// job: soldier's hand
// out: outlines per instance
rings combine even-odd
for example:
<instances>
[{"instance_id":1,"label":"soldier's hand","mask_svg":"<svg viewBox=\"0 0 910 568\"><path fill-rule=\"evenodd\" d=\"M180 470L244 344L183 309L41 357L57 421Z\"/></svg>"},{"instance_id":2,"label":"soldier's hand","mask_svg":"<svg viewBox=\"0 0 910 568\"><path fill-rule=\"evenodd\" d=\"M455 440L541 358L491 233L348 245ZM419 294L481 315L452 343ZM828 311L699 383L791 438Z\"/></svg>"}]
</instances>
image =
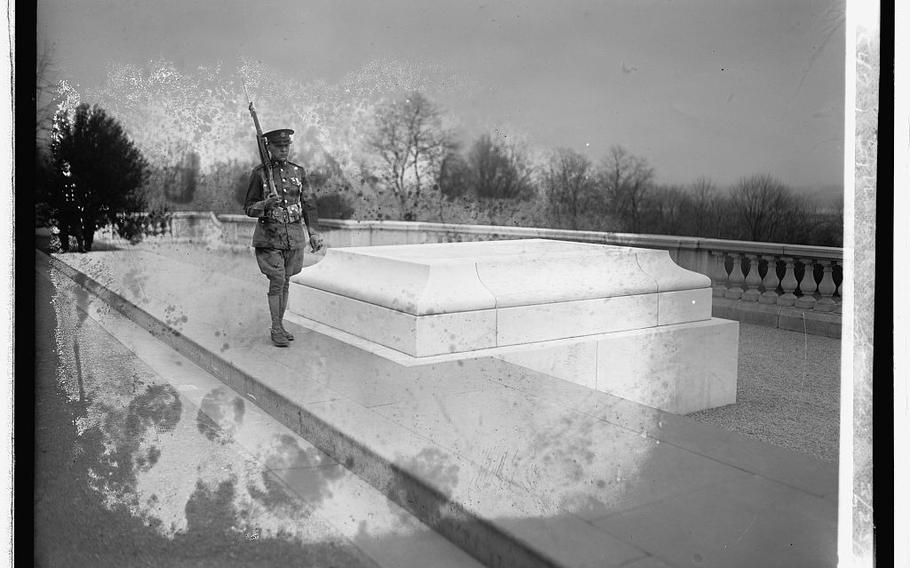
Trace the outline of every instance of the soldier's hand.
<instances>
[{"instance_id":1,"label":"soldier's hand","mask_svg":"<svg viewBox=\"0 0 910 568\"><path fill-rule=\"evenodd\" d=\"M280 203L282 198L276 195L268 198L264 200L264 207L266 211L267 211L275 207L279 203Z\"/></svg>"},{"instance_id":2,"label":"soldier's hand","mask_svg":"<svg viewBox=\"0 0 910 568\"><path fill-rule=\"evenodd\" d=\"M324 246L324 241L321 235L317 232L313 232L309 234L310 238L310 247L313 253L320 251Z\"/></svg>"}]
</instances>

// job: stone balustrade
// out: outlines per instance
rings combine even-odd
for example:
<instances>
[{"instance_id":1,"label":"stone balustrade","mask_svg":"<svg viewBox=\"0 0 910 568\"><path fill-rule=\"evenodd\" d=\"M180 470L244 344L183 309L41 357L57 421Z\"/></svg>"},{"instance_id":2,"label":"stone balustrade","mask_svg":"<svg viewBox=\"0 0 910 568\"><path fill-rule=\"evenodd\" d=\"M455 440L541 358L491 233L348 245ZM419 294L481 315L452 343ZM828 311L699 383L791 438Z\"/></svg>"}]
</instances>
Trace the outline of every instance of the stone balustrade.
<instances>
[{"instance_id":1,"label":"stone balustrade","mask_svg":"<svg viewBox=\"0 0 910 568\"><path fill-rule=\"evenodd\" d=\"M715 245L710 251L714 267L708 275L712 278L715 297L737 300L747 303L793 307L820 312L841 312L840 285L842 281L843 254L840 248L723 241L723 245ZM745 250L760 248L765 250Z\"/></svg>"},{"instance_id":2,"label":"stone balustrade","mask_svg":"<svg viewBox=\"0 0 910 568\"><path fill-rule=\"evenodd\" d=\"M667 250L674 261L682 267L702 273L711 278L713 286L713 312L715 316L802 332L839 337L841 324L841 288L844 250L839 248L674 236L482 225L471 225L394 221L361 221L320 219L320 229L329 247L341 247L537 238L639 247ZM215 239L230 246L249 246L256 220L242 215L215 215L209 212L180 212L172 214L171 235L181 240L209 242Z\"/></svg>"},{"instance_id":3,"label":"stone balustrade","mask_svg":"<svg viewBox=\"0 0 910 568\"><path fill-rule=\"evenodd\" d=\"M839 337L841 325L841 287L843 280L843 250L839 248L735 241L702 242L708 250L712 260L712 267L708 275L713 281L714 315L754 323L820 335Z\"/></svg>"}]
</instances>

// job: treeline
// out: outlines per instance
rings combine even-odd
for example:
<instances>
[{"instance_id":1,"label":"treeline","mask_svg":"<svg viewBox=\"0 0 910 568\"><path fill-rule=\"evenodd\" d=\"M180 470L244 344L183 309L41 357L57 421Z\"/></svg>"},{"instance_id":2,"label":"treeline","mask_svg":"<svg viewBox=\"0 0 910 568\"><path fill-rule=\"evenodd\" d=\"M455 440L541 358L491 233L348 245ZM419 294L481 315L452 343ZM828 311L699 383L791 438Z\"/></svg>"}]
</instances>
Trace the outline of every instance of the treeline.
<instances>
[{"instance_id":1,"label":"treeline","mask_svg":"<svg viewBox=\"0 0 910 568\"><path fill-rule=\"evenodd\" d=\"M721 188L704 176L686 185L667 185L655 183L655 170L645 158L633 155L621 146L615 146L597 163L578 151L563 147L533 159L525 146L499 133L484 134L462 149L454 132L444 128L439 108L418 92L377 105L373 121L365 129L365 146L370 154L361 162L358 178L350 180L339 167L317 167L311 171L311 184L322 216L330 218L383 219L494 224L673 235L834 246L842 245L842 211L824 207L796 194L770 174L755 174L741 178L731 187ZM198 172L198 157L190 153L185 163L175 168L177 183L171 185L171 203L190 203L195 209L235 210L242 200L251 163L233 162L206 176ZM225 202L224 187L231 187L232 202Z\"/></svg>"},{"instance_id":2,"label":"treeline","mask_svg":"<svg viewBox=\"0 0 910 568\"><path fill-rule=\"evenodd\" d=\"M261 115L271 117L264 127L290 126L296 129L293 159L308 167L312 194L323 218L390 219L528 226L675 235L836 246L842 245L842 211L826 209L799 196L773 176L765 173L745 176L730 187L719 187L706 177L683 185L658 184L654 168L646 159L616 145L597 161L573 149L536 150L500 130L493 130L464 145L448 117L423 93L414 89L404 95L364 88L363 84L304 86L290 83L257 103ZM256 153L245 103L233 79L214 69L190 77L161 62L151 69L114 68L104 89L89 94L121 121L149 164L144 189L149 206L174 210L211 210L221 213L239 213ZM82 99L64 84L57 94L62 99ZM282 107L281 92L299 94Z\"/></svg>"},{"instance_id":3,"label":"treeline","mask_svg":"<svg viewBox=\"0 0 910 568\"><path fill-rule=\"evenodd\" d=\"M642 157L633 155L621 146L614 146L597 164L574 149L558 148L534 162L524 146L498 134L483 134L462 151L453 134L442 127L439 109L418 92L379 106L366 142L378 159L362 172L362 179L379 197L385 192L395 197L393 210L384 214L360 192L355 195L342 184L342 193L334 194L332 211L337 217L392 218L448 222L478 222L587 230L661 234L742 240L842 246L842 211L825 208L799 196L772 175L758 174L743 177L730 188L720 189L709 178L699 178L687 186L656 184L654 168Z\"/></svg>"}]
</instances>

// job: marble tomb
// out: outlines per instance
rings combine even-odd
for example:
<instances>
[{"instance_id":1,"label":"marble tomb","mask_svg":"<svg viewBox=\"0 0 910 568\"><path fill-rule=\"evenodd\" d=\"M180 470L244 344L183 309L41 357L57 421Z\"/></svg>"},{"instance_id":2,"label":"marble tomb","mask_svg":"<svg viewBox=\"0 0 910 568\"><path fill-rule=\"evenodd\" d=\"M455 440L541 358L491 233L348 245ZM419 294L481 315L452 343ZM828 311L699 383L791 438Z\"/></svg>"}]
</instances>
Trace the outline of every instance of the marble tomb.
<instances>
[{"instance_id":1,"label":"marble tomb","mask_svg":"<svg viewBox=\"0 0 910 568\"><path fill-rule=\"evenodd\" d=\"M293 277L288 310L304 325L312 321L339 332L338 338L357 338L359 346L375 344L378 355L391 349L409 364L431 363L440 359L494 356L515 364L674 413L684 413L735 403L738 353L738 322L711 318L712 293L710 278L675 265L667 251L538 239L339 248L328 250L324 259Z\"/></svg>"}]
</instances>

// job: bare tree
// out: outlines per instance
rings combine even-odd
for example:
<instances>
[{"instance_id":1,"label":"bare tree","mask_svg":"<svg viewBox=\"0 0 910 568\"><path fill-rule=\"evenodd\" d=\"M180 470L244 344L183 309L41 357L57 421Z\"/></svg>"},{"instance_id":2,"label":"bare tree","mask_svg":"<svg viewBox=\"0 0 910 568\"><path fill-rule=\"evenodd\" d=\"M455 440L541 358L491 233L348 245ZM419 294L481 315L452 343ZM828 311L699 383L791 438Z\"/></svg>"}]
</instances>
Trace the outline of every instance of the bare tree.
<instances>
[{"instance_id":1,"label":"bare tree","mask_svg":"<svg viewBox=\"0 0 910 568\"><path fill-rule=\"evenodd\" d=\"M39 151L46 149L50 142L50 137L53 127L57 101L56 96L56 83L54 79L55 72L54 55L54 46L43 41L36 60L36 90L35 94L36 126L36 138L38 143Z\"/></svg>"},{"instance_id":2,"label":"bare tree","mask_svg":"<svg viewBox=\"0 0 910 568\"><path fill-rule=\"evenodd\" d=\"M554 221L560 224L564 222L571 229L578 229L585 212L593 199L596 191L595 174L591 161L585 156L571 149L559 147L551 156L548 166L542 177L543 188Z\"/></svg>"},{"instance_id":3,"label":"bare tree","mask_svg":"<svg viewBox=\"0 0 910 568\"><path fill-rule=\"evenodd\" d=\"M643 232L662 234L682 234L685 230L686 221L685 213L691 199L681 186L667 185L656 187L646 195L643 215L640 228Z\"/></svg>"},{"instance_id":4,"label":"bare tree","mask_svg":"<svg viewBox=\"0 0 910 568\"><path fill-rule=\"evenodd\" d=\"M739 225L741 238L754 241L774 241L787 219L789 213L797 206L790 191L782 182L768 174L756 174L749 177L741 178L730 190L730 205L732 215Z\"/></svg>"},{"instance_id":5,"label":"bare tree","mask_svg":"<svg viewBox=\"0 0 910 568\"><path fill-rule=\"evenodd\" d=\"M725 227L732 225L727 218L729 214L725 196L721 194L713 181L706 177L699 177L686 188L687 199L681 214L684 220L682 224L682 234L717 238L723 238Z\"/></svg>"},{"instance_id":6,"label":"bare tree","mask_svg":"<svg viewBox=\"0 0 910 568\"><path fill-rule=\"evenodd\" d=\"M34 97L35 111L35 173L33 187L34 192L36 221L39 226L51 224L55 209L51 204L54 182L54 171L51 154L51 147L55 113L59 99L54 78L56 74L54 59L54 46L42 39L36 58L36 80Z\"/></svg>"},{"instance_id":7,"label":"bare tree","mask_svg":"<svg viewBox=\"0 0 910 568\"><path fill-rule=\"evenodd\" d=\"M404 98L387 102L377 108L373 130L369 133L366 143L379 159L379 179L398 200L400 219L413 220L423 192L429 189L438 188L439 173L445 157L454 145L452 134L443 127L441 114L437 107L419 92L413 92Z\"/></svg>"},{"instance_id":8,"label":"bare tree","mask_svg":"<svg viewBox=\"0 0 910 568\"><path fill-rule=\"evenodd\" d=\"M791 196L789 207L783 213L780 228L775 239L782 242L824 246L832 246L839 247L843 245L843 211L836 207L833 210L822 206L805 196Z\"/></svg>"},{"instance_id":9,"label":"bare tree","mask_svg":"<svg viewBox=\"0 0 910 568\"><path fill-rule=\"evenodd\" d=\"M654 175L654 170L648 163L646 159L632 155L623 146L613 146L606 157L601 161L598 179L600 184L606 193L614 213L622 223L624 231L640 232L641 228L644 203L647 193L651 188Z\"/></svg>"}]
</instances>

